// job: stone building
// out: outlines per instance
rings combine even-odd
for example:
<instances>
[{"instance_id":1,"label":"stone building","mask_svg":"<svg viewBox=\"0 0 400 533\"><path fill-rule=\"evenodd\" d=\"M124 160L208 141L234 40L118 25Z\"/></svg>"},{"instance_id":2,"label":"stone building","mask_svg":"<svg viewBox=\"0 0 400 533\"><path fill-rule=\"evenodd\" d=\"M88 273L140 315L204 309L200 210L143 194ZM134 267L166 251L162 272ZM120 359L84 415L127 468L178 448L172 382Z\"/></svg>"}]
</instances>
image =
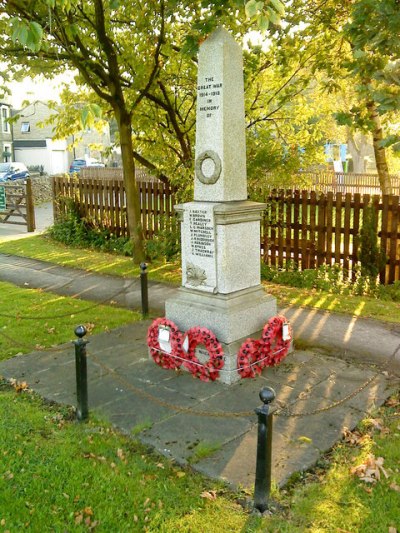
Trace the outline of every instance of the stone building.
<instances>
[{"instance_id":1,"label":"stone building","mask_svg":"<svg viewBox=\"0 0 400 533\"><path fill-rule=\"evenodd\" d=\"M8 120L11 115L11 106L8 102L6 97L0 101L0 162L7 162L12 160L13 146L12 127Z\"/></svg>"},{"instance_id":2,"label":"stone building","mask_svg":"<svg viewBox=\"0 0 400 533\"><path fill-rule=\"evenodd\" d=\"M50 116L55 114L55 110L50 108L46 102L36 101L19 111L12 112L18 116L13 125L13 151L15 161L23 162L27 167L42 167L45 172L51 175L67 172L71 161L75 158L84 157L94 157L100 159L102 152L110 146L109 127L103 133L99 133L95 130L87 130L62 140L54 140L53 126L46 123Z\"/></svg>"}]
</instances>

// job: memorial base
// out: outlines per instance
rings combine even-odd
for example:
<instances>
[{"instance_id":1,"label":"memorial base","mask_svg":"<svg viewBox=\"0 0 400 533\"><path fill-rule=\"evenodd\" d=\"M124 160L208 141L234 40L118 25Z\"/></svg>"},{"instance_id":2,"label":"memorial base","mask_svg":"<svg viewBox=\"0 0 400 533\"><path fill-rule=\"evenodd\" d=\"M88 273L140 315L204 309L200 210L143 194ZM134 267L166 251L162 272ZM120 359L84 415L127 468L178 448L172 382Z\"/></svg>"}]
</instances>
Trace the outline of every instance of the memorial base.
<instances>
[{"instance_id":1,"label":"memorial base","mask_svg":"<svg viewBox=\"0 0 400 533\"><path fill-rule=\"evenodd\" d=\"M231 384L239 380L240 376L237 372L237 355L240 347L246 338L259 339L264 326L269 319L277 314L276 299L270 295L266 294L260 285L225 295L221 294L209 294L185 288L180 289L177 296L166 301L166 317L177 325L180 331L184 332L193 327L205 327L213 332L223 347L224 353L224 366L220 373L219 381L226 384Z\"/></svg>"}]
</instances>

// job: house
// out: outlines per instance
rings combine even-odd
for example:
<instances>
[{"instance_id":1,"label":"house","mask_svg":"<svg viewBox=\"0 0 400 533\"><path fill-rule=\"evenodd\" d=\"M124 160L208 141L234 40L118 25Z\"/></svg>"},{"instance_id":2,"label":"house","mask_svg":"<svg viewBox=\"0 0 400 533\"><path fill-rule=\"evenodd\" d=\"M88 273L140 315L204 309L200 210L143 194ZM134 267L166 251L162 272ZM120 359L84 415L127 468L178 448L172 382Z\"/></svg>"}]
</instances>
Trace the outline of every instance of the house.
<instances>
[{"instance_id":1,"label":"house","mask_svg":"<svg viewBox=\"0 0 400 533\"><path fill-rule=\"evenodd\" d=\"M102 133L98 133L97 130L87 130L63 140L54 140L54 133L52 125L46 125L46 121L56 112L45 102L37 101L14 113L17 118L13 125L13 145L15 161L23 162L27 166L42 166L45 172L51 175L67 172L71 161L77 157L99 157L103 151L110 146L110 137L108 128Z\"/></svg>"},{"instance_id":2,"label":"house","mask_svg":"<svg viewBox=\"0 0 400 533\"><path fill-rule=\"evenodd\" d=\"M11 115L11 105L8 103L6 98L0 101L0 162L7 162L12 160L13 146L12 127L8 120Z\"/></svg>"}]
</instances>

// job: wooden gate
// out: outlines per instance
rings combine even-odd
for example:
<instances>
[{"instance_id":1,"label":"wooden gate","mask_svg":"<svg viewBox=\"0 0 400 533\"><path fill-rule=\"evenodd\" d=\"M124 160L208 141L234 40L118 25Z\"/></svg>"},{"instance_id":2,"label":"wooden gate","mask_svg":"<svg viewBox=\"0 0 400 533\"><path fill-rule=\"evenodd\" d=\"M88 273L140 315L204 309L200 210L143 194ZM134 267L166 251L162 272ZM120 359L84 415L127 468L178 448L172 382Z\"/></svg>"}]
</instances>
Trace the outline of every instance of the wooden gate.
<instances>
[{"instance_id":1,"label":"wooden gate","mask_svg":"<svg viewBox=\"0 0 400 533\"><path fill-rule=\"evenodd\" d=\"M32 191L31 178L12 183L8 182L0 183L0 223L22 225L27 226L27 231L32 233L35 229L35 218Z\"/></svg>"}]
</instances>

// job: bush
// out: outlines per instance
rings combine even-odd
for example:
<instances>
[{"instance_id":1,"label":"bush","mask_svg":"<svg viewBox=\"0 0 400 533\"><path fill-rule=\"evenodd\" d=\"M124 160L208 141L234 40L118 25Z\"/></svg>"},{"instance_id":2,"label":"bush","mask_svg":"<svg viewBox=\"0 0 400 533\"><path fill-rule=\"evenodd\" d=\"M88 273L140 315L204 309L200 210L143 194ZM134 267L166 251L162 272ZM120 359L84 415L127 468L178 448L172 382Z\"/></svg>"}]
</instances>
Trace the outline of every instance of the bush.
<instances>
[{"instance_id":1,"label":"bush","mask_svg":"<svg viewBox=\"0 0 400 533\"><path fill-rule=\"evenodd\" d=\"M115 235L107 229L96 225L92 222L81 217L77 205L70 199L66 199L67 213L48 230L50 237L65 244L81 247L86 247L98 249L105 252L111 252L123 255L132 256L132 246L128 237L119 237Z\"/></svg>"},{"instance_id":2,"label":"bush","mask_svg":"<svg viewBox=\"0 0 400 533\"><path fill-rule=\"evenodd\" d=\"M268 265L262 264L261 269L261 275L263 280L294 287L305 289L321 291L338 294L364 295L389 300L400 301L400 281L388 286L382 286L378 283L377 278L367 275L362 275L360 266L355 268L355 281L350 280L347 272L339 265L328 266L324 264L317 269L306 269L301 272L292 261L288 261L284 268L278 269Z\"/></svg>"},{"instance_id":3,"label":"bush","mask_svg":"<svg viewBox=\"0 0 400 533\"><path fill-rule=\"evenodd\" d=\"M84 247L93 248L105 252L115 253L132 257L133 253L132 243L128 237L114 235L109 229L103 228L95 223L80 216L78 206L69 198L65 200L67 207L67 213L48 230L50 237L65 244L80 247ZM150 260L163 257L168 261L174 258L180 251L180 238L178 228L174 229L165 229L152 239L146 242L146 251L147 255Z\"/></svg>"},{"instance_id":4,"label":"bush","mask_svg":"<svg viewBox=\"0 0 400 533\"><path fill-rule=\"evenodd\" d=\"M151 260L163 258L167 261L170 261L176 257L181 252L181 243L180 236L179 225L175 219L171 225L170 221L165 218L160 220L160 225L166 229L160 231L151 239L146 242L146 255Z\"/></svg>"},{"instance_id":5,"label":"bush","mask_svg":"<svg viewBox=\"0 0 400 533\"><path fill-rule=\"evenodd\" d=\"M385 266L386 264L387 258L384 251L379 248L378 243L378 239L376 225L376 214L373 206L367 206L364 210L362 227L360 233L360 244L359 257L361 265L361 274L375 279Z\"/></svg>"}]
</instances>

